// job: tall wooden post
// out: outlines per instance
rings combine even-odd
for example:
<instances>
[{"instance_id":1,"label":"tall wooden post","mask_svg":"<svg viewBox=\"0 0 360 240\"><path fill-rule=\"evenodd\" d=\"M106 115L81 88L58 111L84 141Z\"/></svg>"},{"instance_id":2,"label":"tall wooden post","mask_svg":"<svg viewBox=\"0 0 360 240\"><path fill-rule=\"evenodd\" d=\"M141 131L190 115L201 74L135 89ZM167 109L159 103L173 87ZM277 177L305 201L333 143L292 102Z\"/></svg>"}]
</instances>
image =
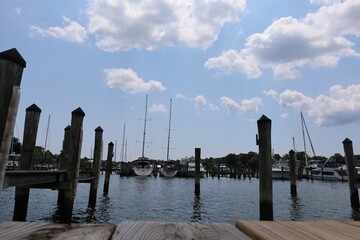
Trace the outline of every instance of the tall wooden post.
<instances>
[{"instance_id":1,"label":"tall wooden post","mask_svg":"<svg viewBox=\"0 0 360 240\"><path fill-rule=\"evenodd\" d=\"M0 53L0 194L3 187L4 179L8 157L9 152L13 135L13 131L15 123L18 107L20 96L20 87L22 76L23 70L26 66L26 62L18 52L16 49L11 49Z\"/></svg>"},{"instance_id":2,"label":"tall wooden post","mask_svg":"<svg viewBox=\"0 0 360 240\"><path fill-rule=\"evenodd\" d=\"M347 171L349 188L351 205L352 208L359 209L359 197L358 190L355 185L356 181L356 170L354 162L354 155L353 150L352 141L347 138L343 141L343 145L345 154L345 158L347 167Z\"/></svg>"},{"instance_id":3,"label":"tall wooden post","mask_svg":"<svg viewBox=\"0 0 360 240\"><path fill-rule=\"evenodd\" d=\"M295 156L295 152L292 150L289 151L290 169L290 182L291 196L295 196L297 195L296 178L296 167Z\"/></svg>"},{"instance_id":4,"label":"tall wooden post","mask_svg":"<svg viewBox=\"0 0 360 240\"><path fill-rule=\"evenodd\" d=\"M96 204L97 193L99 181L100 171L100 167L102 148L102 140L103 130L100 126L95 129L95 141L94 145L93 164L93 175L94 179L91 183L90 187L89 202L88 206L94 207Z\"/></svg>"},{"instance_id":5,"label":"tall wooden post","mask_svg":"<svg viewBox=\"0 0 360 240\"><path fill-rule=\"evenodd\" d=\"M68 153L70 138L70 132L71 128L69 124L64 130L64 138L62 146L62 149L60 157L59 170L66 170L67 168L68 156L69 158ZM59 189L58 192L58 198L57 203L58 205L62 205L63 203L64 195L64 191L63 189Z\"/></svg>"},{"instance_id":6,"label":"tall wooden post","mask_svg":"<svg viewBox=\"0 0 360 240\"><path fill-rule=\"evenodd\" d=\"M36 141L39 121L40 117L41 109L34 104L29 107L26 110L23 139L23 143L21 157L19 164L19 170L32 170L34 162L33 161L33 157ZM13 216L13 221L25 221L26 219L28 204L30 189L25 187L16 187L15 192L15 202Z\"/></svg>"},{"instance_id":7,"label":"tall wooden post","mask_svg":"<svg viewBox=\"0 0 360 240\"><path fill-rule=\"evenodd\" d=\"M201 149L199 148L195 148L195 195L200 195L200 165L201 153Z\"/></svg>"},{"instance_id":8,"label":"tall wooden post","mask_svg":"<svg viewBox=\"0 0 360 240\"><path fill-rule=\"evenodd\" d=\"M271 145L271 120L264 115L257 121L258 129L258 136L257 143L259 146L259 172L260 176L259 183L260 192L259 196L260 202L260 220L273 220L273 207L272 184L272 168Z\"/></svg>"},{"instance_id":9,"label":"tall wooden post","mask_svg":"<svg viewBox=\"0 0 360 240\"><path fill-rule=\"evenodd\" d=\"M68 153L67 172L66 179L67 189L64 190L63 195L62 204L59 206L60 210L60 219L62 223L69 223L71 222L73 207L74 199L76 195L77 185L79 174L80 158L82 142L82 131L83 119L85 115L81 108L76 108L72 113L71 125L69 142Z\"/></svg>"},{"instance_id":10,"label":"tall wooden post","mask_svg":"<svg viewBox=\"0 0 360 240\"><path fill-rule=\"evenodd\" d=\"M114 145L111 141L108 145L108 152L107 156L106 169L104 185L103 193L104 195L108 194L109 188L110 177L112 170L112 163L113 151Z\"/></svg>"}]
</instances>

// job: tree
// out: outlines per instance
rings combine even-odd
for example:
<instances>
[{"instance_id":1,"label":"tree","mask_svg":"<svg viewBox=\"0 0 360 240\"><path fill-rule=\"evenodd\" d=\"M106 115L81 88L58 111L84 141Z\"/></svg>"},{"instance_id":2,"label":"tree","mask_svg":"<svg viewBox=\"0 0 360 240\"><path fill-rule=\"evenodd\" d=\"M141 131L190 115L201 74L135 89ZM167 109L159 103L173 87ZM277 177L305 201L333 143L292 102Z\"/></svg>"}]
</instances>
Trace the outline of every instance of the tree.
<instances>
[{"instance_id":1,"label":"tree","mask_svg":"<svg viewBox=\"0 0 360 240\"><path fill-rule=\"evenodd\" d=\"M12 139L12 145L9 151L10 151L9 153L21 154L22 147L20 142L18 138L14 137Z\"/></svg>"},{"instance_id":2,"label":"tree","mask_svg":"<svg viewBox=\"0 0 360 240\"><path fill-rule=\"evenodd\" d=\"M345 164L345 157L343 157L340 153L336 153L329 158L339 163Z\"/></svg>"}]
</instances>

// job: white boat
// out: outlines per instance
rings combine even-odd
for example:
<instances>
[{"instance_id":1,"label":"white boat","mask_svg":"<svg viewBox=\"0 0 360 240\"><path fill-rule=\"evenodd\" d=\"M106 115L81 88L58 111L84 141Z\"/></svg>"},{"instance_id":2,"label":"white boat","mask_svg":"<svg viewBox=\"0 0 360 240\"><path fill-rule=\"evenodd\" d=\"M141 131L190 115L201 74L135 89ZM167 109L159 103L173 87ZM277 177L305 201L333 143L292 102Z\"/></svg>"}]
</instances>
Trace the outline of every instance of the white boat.
<instances>
[{"instance_id":1,"label":"white boat","mask_svg":"<svg viewBox=\"0 0 360 240\"><path fill-rule=\"evenodd\" d=\"M181 160L183 165L186 165L187 171L187 177L195 177L195 157L191 156L193 157L184 158ZM200 176L202 179L205 175L205 170L202 164L200 162Z\"/></svg>"},{"instance_id":2,"label":"white boat","mask_svg":"<svg viewBox=\"0 0 360 240\"><path fill-rule=\"evenodd\" d=\"M170 140L171 121L172 103L172 99L170 99L170 105L169 124L168 134L167 153L167 158L165 163L164 164L164 165L159 172L160 172L160 176L169 177L173 177L177 174L178 170L176 166L174 161L170 161L169 158Z\"/></svg>"},{"instance_id":3,"label":"white boat","mask_svg":"<svg viewBox=\"0 0 360 240\"><path fill-rule=\"evenodd\" d=\"M142 156L137 159L138 160L133 161L133 167L134 173L138 176L149 176L152 174L153 170L153 168L149 160L149 158L146 158L144 155L145 143L146 127L147 115L147 111L148 95L146 95L145 115L144 122L143 142L142 149Z\"/></svg>"},{"instance_id":4,"label":"white boat","mask_svg":"<svg viewBox=\"0 0 360 240\"><path fill-rule=\"evenodd\" d=\"M273 163L272 168L272 179L279 179L286 180L290 179L290 169L288 163L288 161L283 161L285 160Z\"/></svg>"},{"instance_id":5,"label":"white boat","mask_svg":"<svg viewBox=\"0 0 360 240\"><path fill-rule=\"evenodd\" d=\"M133 167L134 173L138 176L149 176L152 174L153 170L153 168L151 164L150 163L149 158L143 157L139 157L137 161L136 159L133 163L134 166Z\"/></svg>"},{"instance_id":6,"label":"white boat","mask_svg":"<svg viewBox=\"0 0 360 240\"><path fill-rule=\"evenodd\" d=\"M319 165L314 169L312 169L312 178L316 180L321 180L340 181L347 181L348 179L347 173L347 169L345 164L338 163L332 159L328 159L323 165Z\"/></svg>"}]
</instances>

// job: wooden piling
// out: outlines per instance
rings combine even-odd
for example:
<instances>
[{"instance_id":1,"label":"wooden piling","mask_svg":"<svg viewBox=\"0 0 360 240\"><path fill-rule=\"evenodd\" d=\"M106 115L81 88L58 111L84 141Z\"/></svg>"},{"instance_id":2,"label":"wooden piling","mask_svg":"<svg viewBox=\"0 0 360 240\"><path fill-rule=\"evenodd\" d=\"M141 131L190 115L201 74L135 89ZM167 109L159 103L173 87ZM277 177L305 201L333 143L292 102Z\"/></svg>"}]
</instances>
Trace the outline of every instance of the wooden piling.
<instances>
[{"instance_id":1,"label":"wooden piling","mask_svg":"<svg viewBox=\"0 0 360 240\"><path fill-rule=\"evenodd\" d=\"M291 196L293 197L297 195L296 178L296 167L295 156L295 152L292 150L289 151L290 169L290 188Z\"/></svg>"},{"instance_id":2,"label":"wooden piling","mask_svg":"<svg viewBox=\"0 0 360 240\"><path fill-rule=\"evenodd\" d=\"M19 163L19 170L33 170L33 163L34 165L33 156L36 142L38 127L41 111L39 107L34 104L26 108L26 113L25 120L23 138L23 143L20 162ZM13 216L13 221L24 221L26 220L28 204L30 189L27 187L16 187L15 192L15 200Z\"/></svg>"},{"instance_id":3,"label":"wooden piling","mask_svg":"<svg viewBox=\"0 0 360 240\"><path fill-rule=\"evenodd\" d=\"M195 195L200 195L200 165L201 153L201 149L199 148L195 148L195 191Z\"/></svg>"},{"instance_id":4,"label":"wooden piling","mask_svg":"<svg viewBox=\"0 0 360 240\"><path fill-rule=\"evenodd\" d=\"M26 62L18 52L16 49L11 49L0 53L0 194L3 187L4 179L11 142L13 134L20 96L20 87L22 76L23 70L26 66Z\"/></svg>"},{"instance_id":5,"label":"wooden piling","mask_svg":"<svg viewBox=\"0 0 360 240\"><path fill-rule=\"evenodd\" d=\"M103 194L106 195L108 194L109 188L110 177L112 170L112 163L113 151L114 145L111 141L108 145L108 151L106 165L106 170L104 184Z\"/></svg>"},{"instance_id":6,"label":"wooden piling","mask_svg":"<svg viewBox=\"0 0 360 240\"><path fill-rule=\"evenodd\" d=\"M352 142L350 139L346 138L343 142L343 144L345 155L345 159L347 167L347 171L349 188L350 195L351 207L355 209L359 209L359 197L358 190L355 185L356 181L356 170L354 162L354 156Z\"/></svg>"},{"instance_id":7,"label":"wooden piling","mask_svg":"<svg viewBox=\"0 0 360 240\"><path fill-rule=\"evenodd\" d=\"M101 154L102 152L102 140L103 130L100 126L95 129L95 141L94 145L93 164L93 169L92 167L94 180L92 181L90 186L89 201L88 205L92 207L94 207L96 204L97 193L99 181L100 173Z\"/></svg>"},{"instance_id":8,"label":"wooden piling","mask_svg":"<svg viewBox=\"0 0 360 240\"><path fill-rule=\"evenodd\" d=\"M71 128L69 124L64 130L64 138L62 146L62 150L60 156L59 170L66 170L67 166L68 158L68 151L70 139L70 132ZM58 196L57 203L58 205L62 205L63 204L62 202L64 198L64 190L62 189L58 189Z\"/></svg>"},{"instance_id":9,"label":"wooden piling","mask_svg":"<svg viewBox=\"0 0 360 240\"><path fill-rule=\"evenodd\" d=\"M259 171L260 177L259 182L259 186L260 194L259 192L260 208L260 220L264 220L273 221L273 207L272 184L272 168L271 145L271 120L264 115L257 121L258 129L258 134L257 143L259 146Z\"/></svg>"},{"instance_id":10,"label":"wooden piling","mask_svg":"<svg viewBox=\"0 0 360 240\"><path fill-rule=\"evenodd\" d=\"M60 218L62 223L71 223L72 214L74 199L76 195L77 185L79 174L80 158L82 142L82 131L83 119L85 115L81 108L76 108L72 113L70 134L68 152L68 156L66 180L67 189L64 190L63 195L62 203L59 207L60 211Z\"/></svg>"}]
</instances>

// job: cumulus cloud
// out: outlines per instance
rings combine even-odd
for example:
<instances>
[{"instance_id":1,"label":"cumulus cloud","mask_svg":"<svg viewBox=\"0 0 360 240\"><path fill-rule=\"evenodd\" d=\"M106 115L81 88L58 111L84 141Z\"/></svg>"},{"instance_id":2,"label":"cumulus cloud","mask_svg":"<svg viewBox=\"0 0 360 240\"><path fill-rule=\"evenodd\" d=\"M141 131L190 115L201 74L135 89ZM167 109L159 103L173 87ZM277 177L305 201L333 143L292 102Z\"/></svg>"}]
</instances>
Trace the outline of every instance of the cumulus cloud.
<instances>
[{"instance_id":1,"label":"cumulus cloud","mask_svg":"<svg viewBox=\"0 0 360 240\"><path fill-rule=\"evenodd\" d=\"M243 112L258 112L259 108L262 106L262 102L260 98L256 97L255 97L251 99L245 99L243 100L239 103L232 99L228 97L223 96L220 100L221 100L221 105L225 108L228 113L233 114L240 111Z\"/></svg>"},{"instance_id":2,"label":"cumulus cloud","mask_svg":"<svg viewBox=\"0 0 360 240\"><path fill-rule=\"evenodd\" d=\"M64 16L63 18L64 22L63 27L51 27L43 28L35 25L31 25L30 28L30 36L41 35L39 36L47 37L51 37L77 43L82 43L87 37L87 32L86 28L82 26L82 25L75 21L73 21L68 18Z\"/></svg>"},{"instance_id":3,"label":"cumulus cloud","mask_svg":"<svg viewBox=\"0 0 360 240\"><path fill-rule=\"evenodd\" d=\"M317 11L309 13L302 19L298 19L291 17L283 17L276 20L261 33L256 33L249 36L246 41L245 48L239 50L231 49L220 54L220 56L210 58L205 62L204 66L209 69L218 69L227 73L240 72L244 74L248 78L256 78L260 77L264 68L271 68L275 77L279 79L289 79L301 77L300 69L306 67L314 68L327 67L333 67L337 65L340 59L347 57L359 57L360 55L354 48L355 44L350 40L349 36L360 37L360 21L357 20L360 15L360 2L356 0L348 0L343 2L336 2L332 5L320 7Z\"/></svg>"},{"instance_id":4,"label":"cumulus cloud","mask_svg":"<svg viewBox=\"0 0 360 240\"><path fill-rule=\"evenodd\" d=\"M351 85L345 88L339 85L335 85L329 88L329 96L321 95L314 98L309 97L302 93L292 90L286 90L279 95L279 102L281 106L293 108L299 110L306 111L311 116L315 118L317 125L322 126L339 125L343 125L351 123L360 123L360 84L356 85Z\"/></svg>"},{"instance_id":5,"label":"cumulus cloud","mask_svg":"<svg viewBox=\"0 0 360 240\"><path fill-rule=\"evenodd\" d=\"M166 90L166 89L161 82L153 80L145 81L137 75L137 73L130 68L126 69L122 68L113 68L111 69L105 69L103 70L106 75L105 81L107 86L111 88L117 88L123 90L123 91L132 93L147 92L151 90L159 91L161 92Z\"/></svg>"},{"instance_id":6,"label":"cumulus cloud","mask_svg":"<svg viewBox=\"0 0 360 240\"><path fill-rule=\"evenodd\" d=\"M167 111L165 106L162 104L152 104L149 108L149 112L156 113L165 113Z\"/></svg>"},{"instance_id":7,"label":"cumulus cloud","mask_svg":"<svg viewBox=\"0 0 360 240\"><path fill-rule=\"evenodd\" d=\"M275 99L277 99L278 95L278 94L275 90L271 89L267 90L264 90L263 93L268 96L270 96Z\"/></svg>"},{"instance_id":8,"label":"cumulus cloud","mask_svg":"<svg viewBox=\"0 0 360 240\"><path fill-rule=\"evenodd\" d=\"M226 23L239 21L239 15L246 9L246 0L220 0L216 1L200 0L189 0L185 1L171 0L154 1L150 0L126 0L118 1L114 0L110 1L106 0L89 0L85 11L88 18L86 29L78 23L74 21L68 21L65 27L54 27L44 28L37 26L31 26L31 34L37 33L43 36L49 36L77 42L82 42L87 34L95 36L97 46L103 50L111 52L128 50L133 49L143 49L152 50L164 46L173 46L178 45L196 48L206 49L217 40L222 27ZM78 37L71 36L73 33Z\"/></svg>"},{"instance_id":9,"label":"cumulus cloud","mask_svg":"<svg viewBox=\"0 0 360 240\"><path fill-rule=\"evenodd\" d=\"M223 25L228 22L235 22L239 20L239 15L245 8L246 4L246 0L221 0L217 1L197 0L180 1L174 0L153 1L149 0L134 1L130 0L116 1L92 0L89 4L87 11L89 20L88 27L88 32L96 36L96 45L103 50L111 52L136 48L141 48L152 50L164 46L184 45L192 47L207 49L217 39Z\"/></svg>"},{"instance_id":10,"label":"cumulus cloud","mask_svg":"<svg viewBox=\"0 0 360 240\"><path fill-rule=\"evenodd\" d=\"M207 99L202 95L198 95L194 98L195 108L198 111L215 111L219 110L219 108L213 104L207 101Z\"/></svg>"}]
</instances>

